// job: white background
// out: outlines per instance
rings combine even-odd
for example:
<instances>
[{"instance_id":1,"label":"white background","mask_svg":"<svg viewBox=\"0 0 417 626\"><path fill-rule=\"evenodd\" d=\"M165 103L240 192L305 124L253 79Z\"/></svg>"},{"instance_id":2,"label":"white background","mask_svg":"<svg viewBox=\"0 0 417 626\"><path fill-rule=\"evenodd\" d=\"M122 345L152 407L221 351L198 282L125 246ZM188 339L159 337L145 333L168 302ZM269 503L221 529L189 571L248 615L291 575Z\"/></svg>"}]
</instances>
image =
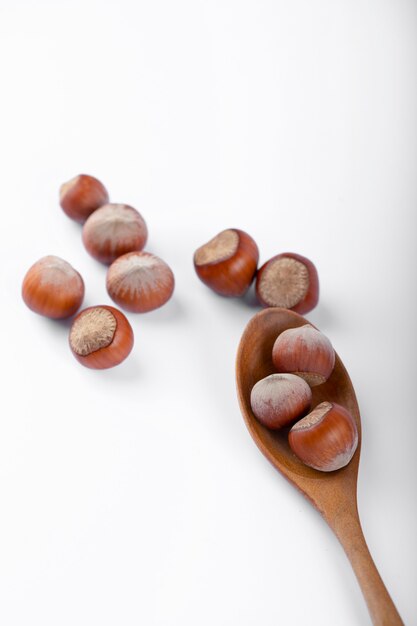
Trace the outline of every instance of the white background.
<instances>
[{"instance_id":1,"label":"white background","mask_svg":"<svg viewBox=\"0 0 417 626\"><path fill-rule=\"evenodd\" d=\"M406 623L417 624L415 344L416 315L417 7L415 0L186 0L34 2L0 0L0 112L2 355L0 435L0 622L6 626L184 626L369 625L366 607L345 555L318 514L263 458L246 431L235 397L234 356L244 326L257 309L247 302L219 298L198 281L192 266L193 250L225 227L246 229L260 245L261 263L280 251L300 252L315 261L321 280L321 302L308 318L329 336L352 376L363 419L363 445L358 488L362 525L377 565ZM65 217L56 200L60 183L81 172L96 175L108 186L112 200L133 204L147 220L150 236L147 249L165 258L176 274L176 292L168 305L153 313L129 316L137 338L133 353L125 363L111 371L89 371L75 362L67 346L68 324L45 320L27 310L20 299L21 282L26 269L41 256L55 253L72 263L86 279L85 305L110 303L104 287L105 268L88 256L80 241L80 227Z\"/></svg>"}]
</instances>

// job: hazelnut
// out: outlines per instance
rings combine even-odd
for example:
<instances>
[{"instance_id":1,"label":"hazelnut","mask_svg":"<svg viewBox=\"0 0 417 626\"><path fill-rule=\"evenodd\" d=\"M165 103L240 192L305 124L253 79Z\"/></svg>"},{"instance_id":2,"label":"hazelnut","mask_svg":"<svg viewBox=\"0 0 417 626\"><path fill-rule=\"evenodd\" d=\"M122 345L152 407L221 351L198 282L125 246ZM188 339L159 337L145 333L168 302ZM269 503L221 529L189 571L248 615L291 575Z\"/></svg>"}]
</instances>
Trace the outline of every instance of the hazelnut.
<instances>
[{"instance_id":1,"label":"hazelnut","mask_svg":"<svg viewBox=\"0 0 417 626\"><path fill-rule=\"evenodd\" d=\"M80 312L74 320L70 330L69 342L72 352L77 360L86 367L94 369L103 369L110 368L119 364L129 355L134 343L133 331L125 315L114 307L102 305L87 308Z\"/></svg>"},{"instance_id":2,"label":"hazelnut","mask_svg":"<svg viewBox=\"0 0 417 626\"><path fill-rule=\"evenodd\" d=\"M256 281L256 295L263 306L288 308L303 315L311 310L317 305L319 294L319 283L317 271L314 265L309 259L294 253L284 253L273 257L259 269Z\"/></svg>"},{"instance_id":3,"label":"hazelnut","mask_svg":"<svg viewBox=\"0 0 417 626\"><path fill-rule=\"evenodd\" d=\"M82 238L87 251L96 259L108 265L121 255L131 251L142 250L145 245L148 233L146 223L138 211L128 205L110 203L104 205L92 213L83 226Z\"/></svg>"},{"instance_id":4,"label":"hazelnut","mask_svg":"<svg viewBox=\"0 0 417 626\"><path fill-rule=\"evenodd\" d=\"M349 463L358 445L358 433L356 423L353 417L344 407L332 402L323 402L291 428L288 438L290 447L299 459L305 464L317 470L328 472L342 468Z\"/></svg>"},{"instance_id":5,"label":"hazelnut","mask_svg":"<svg viewBox=\"0 0 417 626\"><path fill-rule=\"evenodd\" d=\"M272 429L278 429L291 423L302 416L310 408L312 397L312 393L308 384L301 378L292 374L273 374L262 379L255 384L251 392L250 401L252 410L257 419L264 425Z\"/></svg>"},{"instance_id":6,"label":"hazelnut","mask_svg":"<svg viewBox=\"0 0 417 626\"><path fill-rule=\"evenodd\" d=\"M78 222L83 223L89 216L94 211L109 201L108 192L102 183L97 179L90 175L80 174L60 186L60 204L65 213L72 219Z\"/></svg>"},{"instance_id":7,"label":"hazelnut","mask_svg":"<svg viewBox=\"0 0 417 626\"><path fill-rule=\"evenodd\" d=\"M174 290L174 276L169 266L157 256L147 252L130 252L120 257L113 262L108 270L106 282L107 290L111 298L122 308L129 311L143 313L159 308L169 300Z\"/></svg>"},{"instance_id":8,"label":"hazelnut","mask_svg":"<svg viewBox=\"0 0 417 626\"><path fill-rule=\"evenodd\" d=\"M312 387L324 383L330 376L333 370L335 362L335 352L328 338L312 326L308 324L300 327L287 329L278 336L273 346L272 355L273 364L278 372L286 372L295 374L301 377Z\"/></svg>"},{"instance_id":9,"label":"hazelnut","mask_svg":"<svg viewBox=\"0 0 417 626\"><path fill-rule=\"evenodd\" d=\"M238 229L228 229L221 232L208 242L196 250L194 257L194 266L197 274L204 283L220 295L227 296L242 296L247 291L253 280L256 272L259 255L258 248L254 240L246 233Z\"/></svg>"},{"instance_id":10,"label":"hazelnut","mask_svg":"<svg viewBox=\"0 0 417 626\"><path fill-rule=\"evenodd\" d=\"M47 317L56 319L67 318L74 314L80 308L84 295L84 283L80 274L66 261L56 256L50 255L42 258L30 267L24 278L22 286L22 296L25 303L32 311Z\"/></svg>"}]
</instances>

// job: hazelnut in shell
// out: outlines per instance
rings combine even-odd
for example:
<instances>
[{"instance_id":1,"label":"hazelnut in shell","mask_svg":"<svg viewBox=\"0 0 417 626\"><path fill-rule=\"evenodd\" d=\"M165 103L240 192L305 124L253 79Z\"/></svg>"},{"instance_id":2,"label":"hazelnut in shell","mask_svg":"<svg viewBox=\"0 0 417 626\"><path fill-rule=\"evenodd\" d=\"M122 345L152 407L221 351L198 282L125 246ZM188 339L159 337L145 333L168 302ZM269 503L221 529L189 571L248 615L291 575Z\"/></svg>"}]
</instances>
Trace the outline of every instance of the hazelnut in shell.
<instances>
[{"instance_id":1,"label":"hazelnut in shell","mask_svg":"<svg viewBox=\"0 0 417 626\"><path fill-rule=\"evenodd\" d=\"M107 191L103 184L96 178L85 174L81 174L61 185L59 194L60 198L60 204L65 213L72 219L78 222L82 223L97 209L109 201L109 196Z\"/></svg>"},{"instance_id":2,"label":"hazelnut in shell","mask_svg":"<svg viewBox=\"0 0 417 626\"><path fill-rule=\"evenodd\" d=\"M80 307L84 297L84 283L80 274L67 262L61 258L53 255L49 255L40 259L30 267L24 278L22 286L22 297L26 305L33 311L44 316L55 319L62 319L72 316Z\"/></svg>"},{"instance_id":3,"label":"hazelnut in shell","mask_svg":"<svg viewBox=\"0 0 417 626\"><path fill-rule=\"evenodd\" d=\"M258 270L256 281L256 292L258 299L263 306L272 307L280 307L292 310L301 314L309 313L317 304L319 296L319 283L317 270L311 261L301 255L293 253L283 253L273 257Z\"/></svg>"},{"instance_id":4,"label":"hazelnut in shell","mask_svg":"<svg viewBox=\"0 0 417 626\"><path fill-rule=\"evenodd\" d=\"M106 281L107 290L112 300L122 308L130 312L144 313L158 308L165 304L172 296L175 282L173 273L169 266L161 259L155 255L143 251L141 252L131 252L121 256L112 263L108 269Z\"/></svg>"},{"instance_id":5,"label":"hazelnut in shell","mask_svg":"<svg viewBox=\"0 0 417 626\"><path fill-rule=\"evenodd\" d=\"M330 402L323 402L292 427L288 436L289 445L297 457L305 464L317 470L327 472L338 470L347 465L350 461L358 445L358 432L356 423L352 415L345 408L338 404Z\"/></svg>"},{"instance_id":6,"label":"hazelnut in shell","mask_svg":"<svg viewBox=\"0 0 417 626\"><path fill-rule=\"evenodd\" d=\"M129 354L133 346L134 340L133 331L125 315L114 307L103 305L86 308L80 312L74 320L69 333L69 344L74 357L84 366L93 369L106 369L120 364Z\"/></svg>"},{"instance_id":7,"label":"hazelnut in shell","mask_svg":"<svg viewBox=\"0 0 417 626\"><path fill-rule=\"evenodd\" d=\"M128 252L142 250L146 243L148 234L146 223L138 211L132 207L124 204L109 203L102 206L92 213L83 226L82 236L84 245L91 256L105 264L110 264L118 257Z\"/></svg>"},{"instance_id":8,"label":"hazelnut in shell","mask_svg":"<svg viewBox=\"0 0 417 626\"><path fill-rule=\"evenodd\" d=\"M311 325L307 324L300 327L287 329L278 336L273 346L272 358L275 369L279 372L286 372L295 374L303 378L312 387L324 383L330 376L333 370L335 362L335 353L330 341L326 336Z\"/></svg>"},{"instance_id":9,"label":"hazelnut in shell","mask_svg":"<svg viewBox=\"0 0 417 626\"><path fill-rule=\"evenodd\" d=\"M259 255L258 247L253 239L244 231L237 229L228 229L221 232L208 242L196 250L194 254L194 268L200 280L217 293L224 296L243 296L253 281L256 272Z\"/></svg>"},{"instance_id":10,"label":"hazelnut in shell","mask_svg":"<svg viewBox=\"0 0 417 626\"><path fill-rule=\"evenodd\" d=\"M251 390L250 401L252 410L256 418L265 426L271 429L278 429L288 425L298 419L308 411L310 407L312 398L312 393L308 384L301 378L292 374L272 374L258 381Z\"/></svg>"}]
</instances>

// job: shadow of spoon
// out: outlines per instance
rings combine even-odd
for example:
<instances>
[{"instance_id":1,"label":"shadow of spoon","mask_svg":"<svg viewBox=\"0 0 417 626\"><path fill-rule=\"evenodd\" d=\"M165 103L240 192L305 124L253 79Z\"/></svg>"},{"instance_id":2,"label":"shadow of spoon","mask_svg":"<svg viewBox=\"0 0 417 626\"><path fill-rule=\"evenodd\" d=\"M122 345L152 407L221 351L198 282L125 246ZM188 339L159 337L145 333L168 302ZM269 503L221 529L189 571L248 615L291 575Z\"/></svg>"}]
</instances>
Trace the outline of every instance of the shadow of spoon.
<instances>
[{"instance_id":1,"label":"shadow of spoon","mask_svg":"<svg viewBox=\"0 0 417 626\"><path fill-rule=\"evenodd\" d=\"M334 472L320 472L304 465L295 457L287 443L287 431L272 431L265 427L254 417L250 403L250 392L256 382L275 371L272 362L272 347L275 340L282 331L309 323L306 319L291 311L279 308L268 308L255 315L249 322L242 336L237 353L236 372L238 398L244 419L251 435L263 454L313 505L322 515L341 543L350 561L363 593L374 625L379 626L399 626L403 623L372 559L361 528L357 507L357 480L361 441L361 426L359 410L354 390L346 369L337 354L334 371L326 383L313 388L313 407L325 400L338 403L348 409L356 420L359 433L359 445L351 461L346 467Z\"/></svg>"}]
</instances>

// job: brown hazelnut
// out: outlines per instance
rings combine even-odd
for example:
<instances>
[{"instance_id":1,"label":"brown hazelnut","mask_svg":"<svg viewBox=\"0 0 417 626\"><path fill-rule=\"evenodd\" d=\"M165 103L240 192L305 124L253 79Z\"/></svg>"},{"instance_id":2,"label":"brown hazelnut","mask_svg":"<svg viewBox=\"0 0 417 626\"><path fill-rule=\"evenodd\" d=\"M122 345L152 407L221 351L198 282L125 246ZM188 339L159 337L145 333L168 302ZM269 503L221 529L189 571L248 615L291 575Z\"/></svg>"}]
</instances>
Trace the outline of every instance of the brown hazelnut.
<instances>
[{"instance_id":1,"label":"brown hazelnut","mask_svg":"<svg viewBox=\"0 0 417 626\"><path fill-rule=\"evenodd\" d=\"M29 269L24 278L22 286L22 296L25 303L32 311L47 317L57 319L69 317L75 313L81 305L84 295L84 283L80 274L66 261L56 256L50 255L40 259Z\"/></svg>"},{"instance_id":2,"label":"brown hazelnut","mask_svg":"<svg viewBox=\"0 0 417 626\"><path fill-rule=\"evenodd\" d=\"M143 313L159 308L169 300L174 290L174 276L169 266L157 256L147 252L130 252L120 257L113 262L108 270L106 282L107 290L111 298L123 309L134 312Z\"/></svg>"},{"instance_id":3,"label":"brown hazelnut","mask_svg":"<svg viewBox=\"0 0 417 626\"><path fill-rule=\"evenodd\" d=\"M349 463L358 445L358 433L356 423L351 414L343 406L330 402L323 402L291 428L288 438L290 447L299 459L305 464L317 470L328 472L342 468Z\"/></svg>"},{"instance_id":4,"label":"brown hazelnut","mask_svg":"<svg viewBox=\"0 0 417 626\"><path fill-rule=\"evenodd\" d=\"M69 335L69 342L71 350L77 360L86 367L94 369L106 369L120 364L129 354L133 346L134 340L132 328L124 314L111 306L102 305L87 308L80 312L74 320Z\"/></svg>"},{"instance_id":5,"label":"brown hazelnut","mask_svg":"<svg viewBox=\"0 0 417 626\"><path fill-rule=\"evenodd\" d=\"M273 346L272 356L273 364L278 372L286 372L295 374L303 378L312 387L324 383L330 376L333 370L335 362L335 352L328 338L312 326L308 324L300 327L287 329L278 336Z\"/></svg>"},{"instance_id":6,"label":"brown hazelnut","mask_svg":"<svg viewBox=\"0 0 417 626\"><path fill-rule=\"evenodd\" d=\"M97 209L109 201L109 196L107 191L103 184L97 179L90 175L80 174L60 186L60 204L65 213L72 219L78 222L82 223Z\"/></svg>"},{"instance_id":7,"label":"brown hazelnut","mask_svg":"<svg viewBox=\"0 0 417 626\"><path fill-rule=\"evenodd\" d=\"M83 226L82 238L87 251L96 259L106 264L110 264L118 257L128 252L142 250L147 240L148 233L146 224L139 212L132 207L122 204L109 203L104 205L92 213Z\"/></svg>"},{"instance_id":8,"label":"brown hazelnut","mask_svg":"<svg viewBox=\"0 0 417 626\"><path fill-rule=\"evenodd\" d=\"M308 384L301 378L292 374L273 374L262 379L255 384L251 392L250 401L252 410L256 418L264 425L271 429L278 429L291 423L302 416L310 408L312 397L312 393Z\"/></svg>"},{"instance_id":9,"label":"brown hazelnut","mask_svg":"<svg viewBox=\"0 0 417 626\"><path fill-rule=\"evenodd\" d=\"M317 271L313 263L308 259L298 254L292 253L284 253L273 257L259 269L256 280L256 291L258 299L263 306L287 308L304 315L316 306L319 296L319 283Z\"/></svg>"},{"instance_id":10,"label":"brown hazelnut","mask_svg":"<svg viewBox=\"0 0 417 626\"><path fill-rule=\"evenodd\" d=\"M259 255L258 248L254 240L246 233L238 229L228 229L221 232L208 242L196 250L194 257L194 266L197 274L204 283L220 295L227 296L242 296L247 291L253 280L256 272Z\"/></svg>"}]
</instances>

